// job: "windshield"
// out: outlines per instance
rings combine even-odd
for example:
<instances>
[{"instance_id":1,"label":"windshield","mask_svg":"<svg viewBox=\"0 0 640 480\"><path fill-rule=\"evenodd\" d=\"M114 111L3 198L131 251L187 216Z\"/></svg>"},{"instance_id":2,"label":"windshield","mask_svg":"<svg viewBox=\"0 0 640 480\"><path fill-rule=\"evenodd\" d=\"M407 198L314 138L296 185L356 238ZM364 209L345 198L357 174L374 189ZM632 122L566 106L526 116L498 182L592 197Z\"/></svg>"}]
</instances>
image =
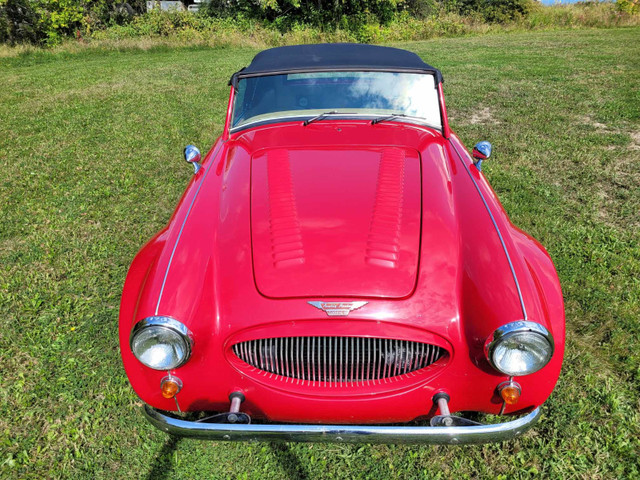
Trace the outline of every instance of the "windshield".
<instances>
[{"instance_id":1,"label":"windshield","mask_svg":"<svg viewBox=\"0 0 640 480\"><path fill-rule=\"evenodd\" d=\"M311 117L327 112L372 118L397 114L405 121L423 123L436 128L441 128L441 119L435 77L427 73L365 72L310 72L241 78L238 83L238 89L235 97L232 121L232 127L239 127L257 122L300 117Z\"/></svg>"}]
</instances>

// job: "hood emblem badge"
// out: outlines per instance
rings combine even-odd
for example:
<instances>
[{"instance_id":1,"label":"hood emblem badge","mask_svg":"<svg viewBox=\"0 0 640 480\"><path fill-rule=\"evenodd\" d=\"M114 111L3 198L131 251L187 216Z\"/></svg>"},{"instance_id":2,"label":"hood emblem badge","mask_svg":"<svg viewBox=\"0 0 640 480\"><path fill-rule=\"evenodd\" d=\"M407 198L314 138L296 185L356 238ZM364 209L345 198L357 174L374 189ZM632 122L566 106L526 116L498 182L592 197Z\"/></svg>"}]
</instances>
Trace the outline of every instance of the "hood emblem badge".
<instances>
[{"instance_id":1,"label":"hood emblem badge","mask_svg":"<svg viewBox=\"0 0 640 480\"><path fill-rule=\"evenodd\" d=\"M309 304L319 309L324 311L328 316L346 316L352 311L356 309L360 308L368 303L367 301L341 302L308 301Z\"/></svg>"}]
</instances>

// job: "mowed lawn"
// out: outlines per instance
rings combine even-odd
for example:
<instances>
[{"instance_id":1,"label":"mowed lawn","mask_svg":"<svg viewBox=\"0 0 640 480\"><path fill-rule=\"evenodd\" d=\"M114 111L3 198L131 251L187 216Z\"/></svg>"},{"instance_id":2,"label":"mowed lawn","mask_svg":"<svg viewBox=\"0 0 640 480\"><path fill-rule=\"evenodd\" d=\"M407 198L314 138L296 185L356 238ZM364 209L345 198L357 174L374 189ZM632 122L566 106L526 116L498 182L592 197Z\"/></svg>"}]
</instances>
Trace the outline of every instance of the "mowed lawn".
<instances>
[{"instance_id":1,"label":"mowed lawn","mask_svg":"<svg viewBox=\"0 0 640 480\"><path fill-rule=\"evenodd\" d=\"M403 44L443 71L452 126L468 147L480 139L492 141L495 153L484 170L514 223L544 243L557 265L566 301L568 345L562 375L538 426L519 440L502 444L458 447L319 444L219 443L174 439L152 428L141 416L141 403L130 388L120 362L117 329L119 298L128 266L140 246L167 222L193 170L180 157L187 142L207 149L222 130L230 74L248 63L256 51L242 48L111 51L89 50L74 54L40 54L0 60L0 450L0 478L340 478L640 478L640 28L608 30L578 30L469 37Z\"/></svg>"}]
</instances>

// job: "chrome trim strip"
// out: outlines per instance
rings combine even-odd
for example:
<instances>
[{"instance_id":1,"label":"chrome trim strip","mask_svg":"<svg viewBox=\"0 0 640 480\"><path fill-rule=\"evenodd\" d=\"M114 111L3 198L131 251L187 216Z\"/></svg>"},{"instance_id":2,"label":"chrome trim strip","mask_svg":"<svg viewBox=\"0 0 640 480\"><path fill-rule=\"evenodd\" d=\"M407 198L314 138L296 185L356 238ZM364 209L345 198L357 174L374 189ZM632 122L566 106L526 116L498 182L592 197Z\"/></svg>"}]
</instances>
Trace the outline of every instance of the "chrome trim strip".
<instances>
[{"instance_id":1,"label":"chrome trim strip","mask_svg":"<svg viewBox=\"0 0 640 480\"><path fill-rule=\"evenodd\" d=\"M312 115L306 114L298 114L296 115L288 115L276 116L249 122L231 127L229 131L231 134L257 126L267 125L277 123L299 121L304 121L312 117ZM399 117L388 122L395 123L407 123L413 126L430 128L437 131L442 131L442 126L436 126L428 123L420 117L405 116L407 117ZM364 113L343 113L339 112L330 117L331 120L359 120L363 119L370 120L384 116L384 114Z\"/></svg>"},{"instance_id":2,"label":"chrome trim strip","mask_svg":"<svg viewBox=\"0 0 640 480\"><path fill-rule=\"evenodd\" d=\"M434 76L434 80L436 84L441 82L441 74L439 70L434 68L429 69L421 68L385 67L373 66L343 66L337 67L328 66L326 67L311 67L293 68L265 71L258 71L250 73L243 73L243 69L232 75L232 79L238 80L246 78L252 78L264 76L284 75L306 73L328 72L332 73L341 72L382 72L406 74L406 73L417 74L422 74ZM230 85L235 87L230 80Z\"/></svg>"},{"instance_id":3,"label":"chrome trim strip","mask_svg":"<svg viewBox=\"0 0 640 480\"><path fill-rule=\"evenodd\" d=\"M528 319L521 289L517 277L511 258L500 230L481 190L472 175L467 164L466 164L454 142L449 139L449 143L452 145L475 187L488 213L500 240L508 262L515 284L518 294L521 307L523 314L523 320L526 321Z\"/></svg>"},{"instance_id":4,"label":"chrome trim strip","mask_svg":"<svg viewBox=\"0 0 640 480\"><path fill-rule=\"evenodd\" d=\"M145 405L144 413L148 421L157 428L167 433L180 436L218 441L286 441L383 444L474 444L505 441L521 435L537 422L541 413L539 407L523 417L499 424L449 427L436 427L344 425L249 424L211 424L182 420Z\"/></svg>"},{"instance_id":5,"label":"chrome trim strip","mask_svg":"<svg viewBox=\"0 0 640 480\"><path fill-rule=\"evenodd\" d=\"M211 155L209 164L198 186L187 211L177 237L168 262L162 284L157 303L155 311L155 315L158 315L161 300L168 275L176 249L180 239L185 225L200 190L211 168L215 162L215 158L222 146L221 143Z\"/></svg>"}]
</instances>

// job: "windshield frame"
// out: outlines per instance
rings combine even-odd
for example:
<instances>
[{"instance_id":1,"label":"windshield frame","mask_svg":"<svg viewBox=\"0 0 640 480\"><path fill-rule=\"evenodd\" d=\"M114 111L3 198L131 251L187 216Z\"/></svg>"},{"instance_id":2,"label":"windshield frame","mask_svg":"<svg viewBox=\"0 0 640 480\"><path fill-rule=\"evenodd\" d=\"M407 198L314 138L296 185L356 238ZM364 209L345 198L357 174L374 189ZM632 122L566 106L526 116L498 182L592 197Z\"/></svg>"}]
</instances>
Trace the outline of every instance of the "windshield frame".
<instances>
[{"instance_id":1,"label":"windshield frame","mask_svg":"<svg viewBox=\"0 0 640 480\"><path fill-rule=\"evenodd\" d=\"M232 84L233 96L237 97L240 80L251 78L294 74L315 73L322 72L329 73L333 72L338 73L348 72L377 73L383 72L401 74L414 74L427 75L433 77L440 118L440 126L427 122L425 118L406 115L399 116L387 122L392 123L407 123L432 129L438 131L444 135L446 128L446 114L442 104L441 87L438 76L434 72L417 69L357 68L340 67L342 68L318 68L290 69L265 73L246 73L238 72L236 79ZM275 115L269 118L260 119L235 126L232 126L236 106L234 101L230 106L230 113L229 133L234 133L254 127L272 124L307 120L316 116L323 111L328 111L330 107L311 110L307 113L292 115ZM377 113L338 112L323 120L371 120L388 116L393 112Z\"/></svg>"}]
</instances>

